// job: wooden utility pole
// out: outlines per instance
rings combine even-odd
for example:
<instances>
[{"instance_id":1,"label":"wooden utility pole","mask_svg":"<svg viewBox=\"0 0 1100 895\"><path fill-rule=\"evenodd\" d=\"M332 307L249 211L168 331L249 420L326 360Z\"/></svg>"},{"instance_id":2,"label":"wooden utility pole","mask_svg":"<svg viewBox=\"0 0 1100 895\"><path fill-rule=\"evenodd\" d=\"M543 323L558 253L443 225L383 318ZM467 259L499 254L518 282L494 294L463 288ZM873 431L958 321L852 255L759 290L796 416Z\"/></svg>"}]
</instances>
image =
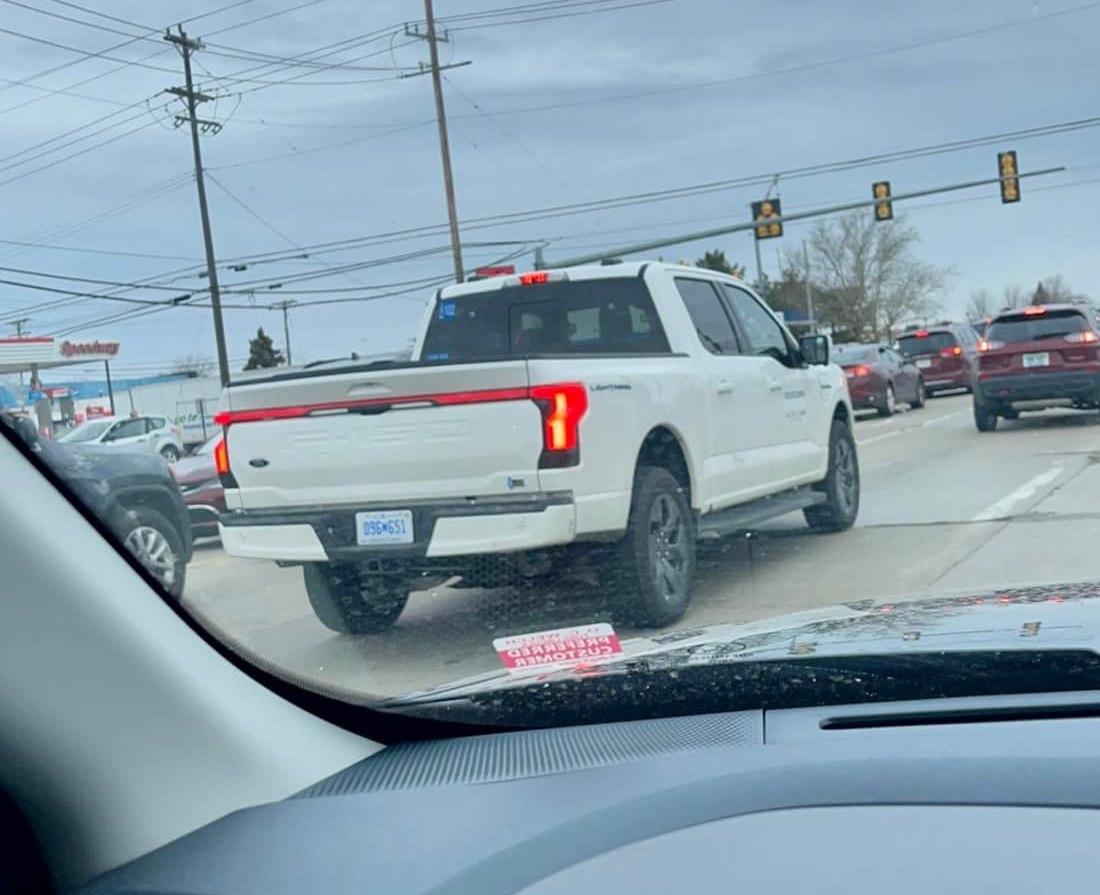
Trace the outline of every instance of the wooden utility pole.
<instances>
[{"instance_id":1,"label":"wooden utility pole","mask_svg":"<svg viewBox=\"0 0 1100 895\"><path fill-rule=\"evenodd\" d=\"M199 134L201 128L204 133L217 133L222 127L217 122L198 118L196 109L200 103L209 101L215 98L194 90L191 66L191 53L203 47L202 41L190 39L179 24L177 35L166 31L164 39L178 46L183 59L185 86L181 88L170 88L166 91L184 100L188 115L175 117L177 125L188 123L190 128L196 180L213 317L219 375L222 387L228 386L230 377L218 279L205 185Z\"/></svg>"},{"instance_id":2,"label":"wooden utility pole","mask_svg":"<svg viewBox=\"0 0 1100 895\"><path fill-rule=\"evenodd\" d=\"M426 40L429 46L430 62L426 67L422 62L418 71L404 77L430 73L432 78L447 207L455 278L457 283L464 281L464 271L447 126L442 85L442 70L469 64L465 62L439 65L438 42L450 40L446 34L440 36L436 29L432 0L424 0L426 27L426 33L415 26L406 26L406 35Z\"/></svg>"},{"instance_id":3,"label":"wooden utility pole","mask_svg":"<svg viewBox=\"0 0 1100 895\"><path fill-rule=\"evenodd\" d=\"M290 336L288 310L297 304L292 300L285 300L271 306L275 309L281 310L283 316L285 347L286 362L288 367L292 365L291 343Z\"/></svg>"}]
</instances>

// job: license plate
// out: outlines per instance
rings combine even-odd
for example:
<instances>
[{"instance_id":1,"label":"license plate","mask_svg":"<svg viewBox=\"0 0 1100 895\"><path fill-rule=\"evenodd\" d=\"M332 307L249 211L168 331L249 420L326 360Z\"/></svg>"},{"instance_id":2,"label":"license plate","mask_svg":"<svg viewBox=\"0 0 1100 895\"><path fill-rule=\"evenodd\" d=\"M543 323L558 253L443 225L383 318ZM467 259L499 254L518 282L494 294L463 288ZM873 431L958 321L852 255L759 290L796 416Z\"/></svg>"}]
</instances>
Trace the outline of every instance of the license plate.
<instances>
[{"instance_id":1,"label":"license plate","mask_svg":"<svg viewBox=\"0 0 1100 895\"><path fill-rule=\"evenodd\" d=\"M410 544L414 542L413 515L411 510L399 510L398 511L360 512L356 514L357 543L363 545Z\"/></svg>"},{"instance_id":2,"label":"license plate","mask_svg":"<svg viewBox=\"0 0 1100 895\"><path fill-rule=\"evenodd\" d=\"M1037 352L1024 354L1022 355L1023 368L1032 368L1049 366L1050 362L1050 357L1049 352Z\"/></svg>"},{"instance_id":3,"label":"license plate","mask_svg":"<svg viewBox=\"0 0 1100 895\"><path fill-rule=\"evenodd\" d=\"M932 367L932 359L918 359L916 363L917 368L925 369Z\"/></svg>"}]
</instances>

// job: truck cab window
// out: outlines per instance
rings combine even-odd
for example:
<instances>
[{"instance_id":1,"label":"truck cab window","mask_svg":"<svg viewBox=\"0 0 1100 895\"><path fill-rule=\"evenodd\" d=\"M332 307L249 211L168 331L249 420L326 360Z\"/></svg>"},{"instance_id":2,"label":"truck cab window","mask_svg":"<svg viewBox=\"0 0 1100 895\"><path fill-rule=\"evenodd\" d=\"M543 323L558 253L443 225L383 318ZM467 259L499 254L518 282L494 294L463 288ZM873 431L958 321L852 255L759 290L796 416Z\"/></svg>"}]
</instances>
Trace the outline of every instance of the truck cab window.
<instances>
[{"instance_id":1,"label":"truck cab window","mask_svg":"<svg viewBox=\"0 0 1100 895\"><path fill-rule=\"evenodd\" d=\"M740 348L731 322L713 285L709 281L683 278L676 278L675 283L694 325L700 341L710 353L721 355L735 355L740 353Z\"/></svg>"},{"instance_id":2,"label":"truck cab window","mask_svg":"<svg viewBox=\"0 0 1100 895\"><path fill-rule=\"evenodd\" d=\"M767 310L753 296L741 289L723 284L721 288L736 314L748 343L748 353L773 357L778 361L788 366L792 365L791 354L791 347L781 327Z\"/></svg>"}]
</instances>

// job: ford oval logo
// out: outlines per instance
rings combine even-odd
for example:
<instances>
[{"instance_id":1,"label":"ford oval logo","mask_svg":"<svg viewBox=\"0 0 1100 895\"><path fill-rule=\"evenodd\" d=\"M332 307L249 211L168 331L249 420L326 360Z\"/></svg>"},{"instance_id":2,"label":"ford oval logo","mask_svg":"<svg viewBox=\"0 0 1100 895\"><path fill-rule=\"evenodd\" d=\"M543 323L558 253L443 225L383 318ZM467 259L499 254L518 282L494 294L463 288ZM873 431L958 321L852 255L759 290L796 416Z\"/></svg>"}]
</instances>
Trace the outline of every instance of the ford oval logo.
<instances>
[{"instance_id":1,"label":"ford oval logo","mask_svg":"<svg viewBox=\"0 0 1100 895\"><path fill-rule=\"evenodd\" d=\"M249 465L255 468L263 468L269 465L269 461L263 458L254 458L249 461Z\"/></svg>"}]
</instances>

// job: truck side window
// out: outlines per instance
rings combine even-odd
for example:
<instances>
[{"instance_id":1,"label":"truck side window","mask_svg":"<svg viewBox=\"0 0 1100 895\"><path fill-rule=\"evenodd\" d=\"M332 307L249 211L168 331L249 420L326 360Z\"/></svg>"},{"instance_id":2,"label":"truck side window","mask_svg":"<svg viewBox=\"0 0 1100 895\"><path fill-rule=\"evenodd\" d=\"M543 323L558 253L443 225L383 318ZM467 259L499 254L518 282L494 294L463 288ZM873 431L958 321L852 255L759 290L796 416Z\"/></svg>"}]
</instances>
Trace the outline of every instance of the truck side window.
<instances>
[{"instance_id":1,"label":"truck side window","mask_svg":"<svg viewBox=\"0 0 1100 895\"><path fill-rule=\"evenodd\" d=\"M740 350L732 324L712 284L704 280L676 278L675 283L694 325L700 341L710 353L718 355L739 355Z\"/></svg>"},{"instance_id":2,"label":"truck side window","mask_svg":"<svg viewBox=\"0 0 1100 895\"><path fill-rule=\"evenodd\" d=\"M743 332L749 343L749 353L769 356L786 365L791 365L791 349L783 330L767 310L751 295L743 290L722 283L721 288L732 306L741 324Z\"/></svg>"}]
</instances>

